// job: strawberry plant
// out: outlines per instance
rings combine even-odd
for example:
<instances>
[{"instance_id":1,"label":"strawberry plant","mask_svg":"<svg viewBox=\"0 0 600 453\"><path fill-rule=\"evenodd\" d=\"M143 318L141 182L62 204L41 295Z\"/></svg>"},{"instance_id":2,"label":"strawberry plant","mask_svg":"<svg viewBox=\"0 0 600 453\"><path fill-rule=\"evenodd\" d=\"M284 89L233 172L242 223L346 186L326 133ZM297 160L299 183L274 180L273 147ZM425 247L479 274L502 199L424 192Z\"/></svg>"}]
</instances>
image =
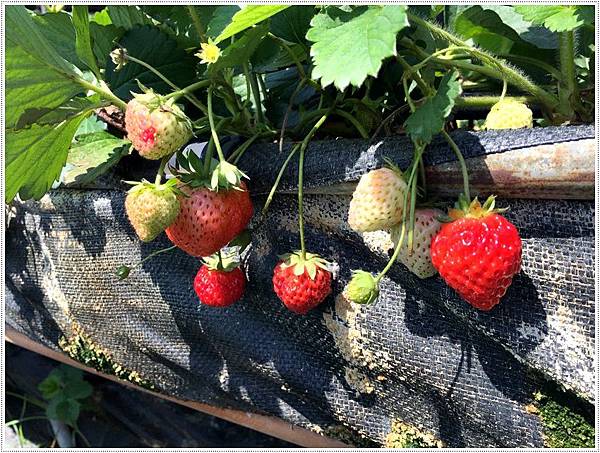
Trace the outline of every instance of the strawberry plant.
<instances>
[{"instance_id":1,"label":"strawberry plant","mask_svg":"<svg viewBox=\"0 0 600 453\"><path fill-rule=\"evenodd\" d=\"M383 135L406 134L414 144L413 162L402 171L393 165L363 175L350 205L349 224L358 232L386 229L394 230L395 251L387 266L376 276L359 270L345 292L353 301L372 303L377 297L379 283L397 258L422 278L446 267L429 261L428 243L437 231L437 221L420 209L428 206L423 154L434 137L440 135L455 153L463 171L464 187L460 205L470 204L469 178L462 154L448 133L457 128L504 129L591 122L594 117L594 7L590 5L394 5L389 6L271 5L142 5L76 6L60 8L6 6L6 188L5 201L39 199L53 187L90 184L130 153L158 162L155 182L135 181L126 201L127 214L140 239L149 242L164 231L172 242L187 253L200 257L215 254L245 230L254 212L244 171L235 165L260 142L296 141L281 171L299 153L298 195L300 247L276 266L275 289L286 304L286 279L308 279L300 285L322 285L300 313L321 302L330 291L331 276L323 259L305 251L302 209L302 169L307 143L314 138L357 137L366 139ZM220 141L226 136L240 137L239 146L226 156ZM191 138L208 143L201 157L184 148ZM263 209L267 210L280 178L281 172ZM504 276L509 280L519 267L511 265ZM131 268L119 268L119 277L126 278ZM163 183L166 169L172 178Z\"/></svg>"}]
</instances>

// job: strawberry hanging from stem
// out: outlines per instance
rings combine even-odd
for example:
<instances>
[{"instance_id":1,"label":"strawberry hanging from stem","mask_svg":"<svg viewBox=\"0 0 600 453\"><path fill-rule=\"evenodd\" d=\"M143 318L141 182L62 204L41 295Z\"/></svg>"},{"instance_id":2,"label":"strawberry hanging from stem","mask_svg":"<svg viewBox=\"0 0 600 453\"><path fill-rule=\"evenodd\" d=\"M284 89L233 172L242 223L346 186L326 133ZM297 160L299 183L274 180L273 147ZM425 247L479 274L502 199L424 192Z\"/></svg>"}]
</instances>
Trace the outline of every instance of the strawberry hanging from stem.
<instances>
[{"instance_id":1,"label":"strawberry hanging from stem","mask_svg":"<svg viewBox=\"0 0 600 453\"><path fill-rule=\"evenodd\" d=\"M502 215L503 209L495 209L495 196L490 196L482 206L476 197L471 203L462 194L454 209L449 210L450 223L445 223L432 242L431 247L432 262L444 280L465 300L480 310L487 311L498 304L512 282L513 276L519 272L521 263L522 243L517 228Z\"/></svg>"},{"instance_id":2,"label":"strawberry hanging from stem","mask_svg":"<svg viewBox=\"0 0 600 453\"><path fill-rule=\"evenodd\" d=\"M228 254L224 256L221 251L216 254L203 259L204 263L199 270L194 280L194 289L201 303L208 306L217 307L227 307L238 301L244 293L246 282L245 276L233 254Z\"/></svg>"},{"instance_id":3,"label":"strawberry hanging from stem","mask_svg":"<svg viewBox=\"0 0 600 453\"><path fill-rule=\"evenodd\" d=\"M325 113L313 127L300 146L298 181L298 208L300 241L301 249L282 257L275 267L272 281L275 293L289 310L303 315L321 303L331 292L331 284L332 278L331 273L327 268L327 261L315 254L306 252L304 236L303 201L303 171L305 150L309 141L329 115Z\"/></svg>"}]
</instances>

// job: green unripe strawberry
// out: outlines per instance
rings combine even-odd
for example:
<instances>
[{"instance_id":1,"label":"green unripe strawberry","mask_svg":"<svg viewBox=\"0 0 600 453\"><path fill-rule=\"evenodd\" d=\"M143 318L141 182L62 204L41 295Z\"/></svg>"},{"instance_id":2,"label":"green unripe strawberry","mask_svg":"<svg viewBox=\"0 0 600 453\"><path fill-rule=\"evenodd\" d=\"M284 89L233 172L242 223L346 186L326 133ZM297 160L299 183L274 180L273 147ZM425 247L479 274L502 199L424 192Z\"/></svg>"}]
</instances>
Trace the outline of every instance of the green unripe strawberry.
<instances>
[{"instance_id":1,"label":"green unripe strawberry","mask_svg":"<svg viewBox=\"0 0 600 453\"><path fill-rule=\"evenodd\" d=\"M192 129L190 120L170 98L166 100L161 96L149 91L143 94L134 94L134 98L128 103L125 115L125 122L128 138L140 155L148 159L156 160L175 152L189 141L192 136Z\"/></svg>"},{"instance_id":2,"label":"green unripe strawberry","mask_svg":"<svg viewBox=\"0 0 600 453\"><path fill-rule=\"evenodd\" d=\"M139 238L145 242L151 241L155 238L175 221L180 211L180 203L177 197L178 189L174 186L178 183L176 179L171 179L167 183L158 185L143 181L135 185L128 193L125 202L125 209L130 222Z\"/></svg>"},{"instance_id":3,"label":"green unripe strawberry","mask_svg":"<svg viewBox=\"0 0 600 453\"><path fill-rule=\"evenodd\" d=\"M360 304L371 304L375 302L379 294L379 286L377 281L370 272L359 270L353 272L352 278L345 288L344 293L345 297L352 302Z\"/></svg>"},{"instance_id":4,"label":"green unripe strawberry","mask_svg":"<svg viewBox=\"0 0 600 453\"><path fill-rule=\"evenodd\" d=\"M530 128L533 126L533 115L531 110L523 103L509 99L504 99L493 105L486 118L484 127L489 130L496 129L507 129Z\"/></svg>"}]
</instances>

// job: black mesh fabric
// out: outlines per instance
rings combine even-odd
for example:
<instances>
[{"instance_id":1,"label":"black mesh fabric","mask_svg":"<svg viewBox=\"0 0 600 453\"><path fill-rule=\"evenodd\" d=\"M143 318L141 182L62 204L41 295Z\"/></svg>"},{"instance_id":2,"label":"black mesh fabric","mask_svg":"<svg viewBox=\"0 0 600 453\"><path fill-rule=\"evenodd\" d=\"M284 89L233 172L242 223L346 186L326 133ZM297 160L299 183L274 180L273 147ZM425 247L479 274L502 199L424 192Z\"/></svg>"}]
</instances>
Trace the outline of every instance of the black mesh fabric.
<instances>
[{"instance_id":1,"label":"black mesh fabric","mask_svg":"<svg viewBox=\"0 0 600 453\"><path fill-rule=\"evenodd\" d=\"M154 257L132 272L129 280L119 281L114 274L117 265L133 263L170 243L164 235L149 245L139 242L128 222L123 207L125 194L121 186L98 189L52 191L40 201L16 204L16 213L6 233L7 323L37 341L57 350L60 336L69 336L75 321L94 342L111 353L114 359L153 383L159 391L181 398L274 415L299 425L318 430L320 426L345 425L380 443L396 419L425 430L452 447L534 447L543 445L541 419L525 408L545 378L573 390L581 399L594 403L594 206L592 201L530 200L498 200L499 206L511 205L507 217L519 228L524 246L522 269L500 305L488 313L478 312L459 299L438 277L420 281L397 263L382 282L379 303L368 307L350 306L339 296L353 269L381 270L392 250L387 233L355 234L345 222L350 196L336 193L334 184L357 180L366 170L381 165L383 155L405 167L411 157L410 143L399 137L370 144L356 139L312 143L306 155L306 188L325 189L305 196L307 248L331 261L336 269L333 296L305 317L287 311L272 292L271 275L278 255L298 248L296 195L278 194L264 220L257 214L252 223L252 243L245 259L249 282L244 300L226 309L213 309L199 305L191 284L200 262L178 250ZM593 127L568 127L496 132L454 134L467 157L537 145L594 138ZM278 154L275 145L257 145L249 150L239 166L249 174L257 213L286 154ZM437 140L426 153L428 165L454 160L451 152ZM294 160L282 178L281 190L289 190L295 185L296 165Z\"/></svg>"}]
</instances>

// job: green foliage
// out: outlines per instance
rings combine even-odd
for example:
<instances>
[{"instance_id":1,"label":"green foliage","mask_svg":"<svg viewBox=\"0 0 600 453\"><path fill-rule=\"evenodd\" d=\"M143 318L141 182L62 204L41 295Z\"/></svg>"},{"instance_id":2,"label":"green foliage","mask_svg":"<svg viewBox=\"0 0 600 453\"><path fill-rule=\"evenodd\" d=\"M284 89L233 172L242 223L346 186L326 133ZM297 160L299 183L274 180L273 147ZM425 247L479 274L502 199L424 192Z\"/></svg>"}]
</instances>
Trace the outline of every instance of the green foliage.
<instances>
[{"instance_id":1,"label":"green foliage","mask_svg":"<svg viewBox=\"0 0 600 453\"><path fill-rule=\"evenodd\" d=\"M435 134L441 132L445 124L445 120L452 110L456 99L461 94L461 87L458 77L458 72L453 71L446 74L442 79L435 95L430 97L409 116L405 123L406 130L414 142L429 143Z\"/></svg>"},{"instance_id":2,"label":"green foliage","mask_svg":"<svg viewBox=\"0 0 600 453\"><path fill-rule=\"evenodd\" d=\"M89 184L119 162L120 158L129 153L130 144L128 140L120 139L105 131L80 134L76 137L68 153L67 164L61 178L61 183L65 185L75 184L80 185Z\"/></svg>"},{"instance_id":3,"label":"green foliage","mask_svg":"<svg viewBox=\"0 0 600 453\"><path fill-rule=\"evenodd\" d=\"M96 62L96 58L92 50L89 22L89 15L87 5L73 5L73 23L75 28L76 38L76 52L79 57L96 76L100 77L99 69Z\"/></svg>"},{"instance_id":4,"label":"green foliage","mask_svg":"<svg viewBox=\"0 0 600 453\"><path fill-rule=\"evenodd\" d=\"M93 390L92 386L83 379L83 371L63 365L50 372L47 378L38 385L38 388L42 393L43 398L49 402L45 411L48 418L61 421L71 426L75 427L80 413L82 402L92 394Z\"/></svg>"},{"instance_id":5,"label":"green foliage","mask_svg":"<svg viewBox=\"0 0 600 453\"><path fill-rule=\"evenodd\" d=\"M563 394L556 394L552 397L538 392L535 396L537 406L542 423L546 445L551 448L594 448L595 444L595 430L593 425L578 411L574 407L572 399Z\"/></svg>"},{"instance_id":6,"label":"green foliage","mask_svg":"<svg viewBox=\"0 0 600 453\"><path fill-rule=\"evenodd\" d=\"M594 6L590 5L518 5L514 7L517 12L523 15L524 19L538 25L543 25L552 31L559 32L570 31L584 24L594 25Z\"/></svg>"},{"instance_id":7,"label":"green foliage","mask_svg":"<svg viewBox=\"0 0 600 453\"><path fill-rule=\"evenodd\" d=\"M207 116L207 87L214 91L213 127L220 126L217 135L237 135L259 141L270 141L282 134L285 140L299 141L319 117L331 111L319 134L335 136L364 137L376 131L387 134L407 132L412 138L426 143L443 130L449 114L478 106L483 119L486 113L479 99L497 100L505 82L510 96L526 96L548 124L591 122L594 116L594 8L590 5L391 5L347 6L307 5L151 5L110 5L92 15L84 4L47 14L17 5L6 6L6 172L7 202L17 195L24 199L41 197L59 178L68 183L90 183L125 155L122 136L116 129L83 133L73 141L75 131L95 109L112 104L124 111L132 91L139 92L138 82L166 96L173 96L194 125L198 140L212 137ZM417 110L406 121L407 103L402 90L403 77L408 81ZM219 47L201 64L197 54L213 39ZM455 104L454 99L461 94L461 84L470 93ZM121 57L112 51L125 47Z\"/></svg>"},{"instance_id":8,"label":"green foliage","mask_svg":"<svg viewBox=\"0 0 600 453\"><path fill-rule=\"evenodd\" d=\"M329 8L314 17L306 37L314 43L311 48L311 53L315 66L312 76L316 79L321 79L321 85L325 87L333 83L338 89L343 90L349 85L360 86L369 75L375 76L381 67L383 59L396 53L396 34L408 25L405 6L373 6L357 8L348 13L336 8Z\"/></svg>"},{"instance_id":9,"label":"green foliage","mask_svg":"<svg viewBox=\"0 0 600 453\"><path fill-rule=\"evenodd\" d=\"M156 28L148 26L134 28L126 33L120 41L121 45L125 48L130 55L149 64L154 67L175 84L182 87L195 80L195 72L194 68L197 60L178 47L176 42L167 35ZM115 94L123 99L130 100L132 96L131 92L140 92L137 81L159 93L167 93L171 88L155 74L137 63L129 62L117 72L115 64L111 61L107 61L105 78Z\"/></svg>"},{"instance_id":10,"label":"green foliage","mask_svg":"<svg viewBox=\"0 0 600 453\"><path fill-rule=\"evenodd\" d=\"M289 7L288 5L249 5L234 14L230 22L214 41L218 43L265 20Z\"/></svg>"}]
</instances>

